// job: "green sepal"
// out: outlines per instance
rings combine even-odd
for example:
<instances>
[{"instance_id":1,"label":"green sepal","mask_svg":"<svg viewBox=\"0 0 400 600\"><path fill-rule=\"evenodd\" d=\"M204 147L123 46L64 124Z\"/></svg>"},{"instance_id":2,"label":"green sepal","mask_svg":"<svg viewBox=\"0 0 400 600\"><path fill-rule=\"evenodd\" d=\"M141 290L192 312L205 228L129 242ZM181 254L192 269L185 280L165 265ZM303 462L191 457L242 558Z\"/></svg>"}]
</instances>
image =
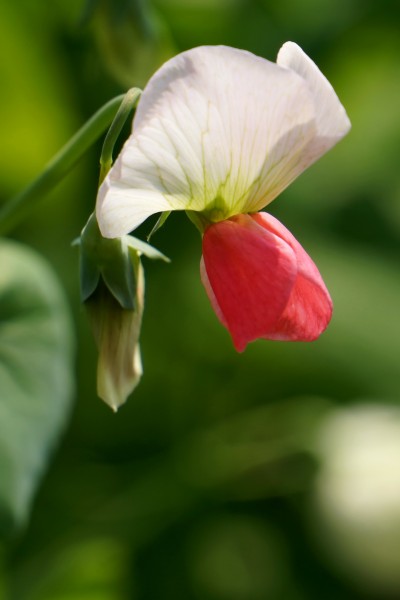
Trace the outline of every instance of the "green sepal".
<instances>
[{"instance_id":1,"label":"green sepal","mask_svg":"<svg viewBox=\"0 0 400 600\"><path fill-rule=\"evenodd\" d=\"M81 250L80 255L80 262L79 266L80 270L81 296L81 301L84 302L88 300L92 295L95 291L98 286L100 278L100 271L96 264L90 259L86 252Z\"/></svg>"},{"instance_id":2,"label":"green sepal","mask_svg":"<svg viewBox=\"0 0 400 600\"><path fill-rule=\"evenodd\" d=\"M131 235L128 235L123 238L126 241L127 245L140 253L144 255L148 258L156 260L162 260L169 263L170 259L158 250L149 244Z\"/></svg>"},{"instance_id":3,"label":"green sepal","mask_svg":"<svg viewBox=\"0 0 400 600\"><path fill-rule=\"evenodd\" d=\"M157 221L150 232L147 237L147 241L150 241L151 237L162 227L170 215L172 211L166 211L161 213Z\"/></svg>"},{"instance_id":4,"label":"green sepal","mask_svg":"<svg viewBox=\"0 0 400 600\"><path fill-rule=\"evenodd\" d=\"M128 310L134 310L136 306L136 279L131 257L125 238L108 239L102 237L94 214L92 214L82 232L80 243L80 266L81 288L81 299L83 303L90 298L97 288L101 278L111 293L121 306Z\"/></svg>"},{"instance_id":5,"label":"green sepal","mask_svg":"<svg viewBox=\"0 0 400 600\"><path fill-rule=\"evenodd\" d=\"M112 245L106 244L108 250L106 259L103 263L100 269L100 273L103 280L109 290L118 302L122 308L129 310L135 310L136 306L136 279L130 253L128 247L124 242L123 238L113 240L107 240L107 242L116 242Z\"/></svg>"},{"instance_id":6,"label":"green sepal","mask_svg":"<svg viewBox=\"0 0 400 600\"><path fill-rule=\"evenodd\" d=\"M113 239L104 238L101 234L94 214L92 214L82 232L79 243L80 255L81 301L85 302L92 296L98 287L101 279L122 308L129 310L136 310L136 298L137 274L140 254L152 259L158 259L169 262L168 258L149 244L129 235Z\"/></svg>"}]
</instances>

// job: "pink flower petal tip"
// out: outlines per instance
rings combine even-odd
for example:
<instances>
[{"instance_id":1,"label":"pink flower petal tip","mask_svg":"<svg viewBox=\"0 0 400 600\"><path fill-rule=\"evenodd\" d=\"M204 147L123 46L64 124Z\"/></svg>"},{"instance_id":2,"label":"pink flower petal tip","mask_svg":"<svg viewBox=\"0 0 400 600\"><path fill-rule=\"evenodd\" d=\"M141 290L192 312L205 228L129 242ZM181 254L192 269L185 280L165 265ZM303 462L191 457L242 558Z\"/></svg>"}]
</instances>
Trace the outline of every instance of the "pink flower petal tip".
<instances>
[{"instance_id":1,"label":"pink flower petal tip","mask_svg":"<svg viewBox=\"0 0 400 600\"><path fill-rule=\"evenodd\" d=\"M201 278L211 303L219 319L231 334L235 348L241 353L248 343L259 338L272 340L309 341L317 339L326 328L332 316L332 301L319 272L312 260L293 236L277 219L265 212L248 215L240 215L208 226L203 237L203 255L201 263Z\"/></svg>"}]
</instances>

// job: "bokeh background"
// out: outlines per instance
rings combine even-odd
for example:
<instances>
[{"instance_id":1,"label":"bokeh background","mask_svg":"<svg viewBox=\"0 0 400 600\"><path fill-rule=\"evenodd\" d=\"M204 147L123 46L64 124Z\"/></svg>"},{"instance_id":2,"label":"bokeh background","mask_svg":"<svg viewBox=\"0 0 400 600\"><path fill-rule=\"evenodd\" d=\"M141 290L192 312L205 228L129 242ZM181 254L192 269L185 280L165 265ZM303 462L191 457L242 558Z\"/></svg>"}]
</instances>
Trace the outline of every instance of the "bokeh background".
<instances>
[{"instance_id":1,"label":"bokeh background","mask_svg":"<svg viewBox=\"0 0 400 600\"><path fill-rule=\"evenodd\" d=\"M116 415L95 396L96 353L88 323L79 302L77 250L71 246L94 207L101 142L10 236L36 249L54 268L70 302L77 342L75 369L78 383L74 403L39 486L25 527L3 536L0 555L0 594L14 600L370 600L400 599L400 167L400 7L396 0L110 0L40 2L0 0L0 114L1 120L0 195L3 202L27 184L62 145L103 103L134 85L144 85L157 66L177 52L200 44L225 44L247 49L273 61L282 42L293 39L314 59L332 83L354 124L350 135L296 181L269 208L289 228L316 261L332 295L336 311L328 331L314 344L256 342L239 356L212 311L199 279L200 237L183 215L174 214L152 241L173 260L171 266L145 260L147 283L142 345L145 375L128 403ZM147 222L139 232L144 236L153 224Z\"/></svg>"}]
</instances>

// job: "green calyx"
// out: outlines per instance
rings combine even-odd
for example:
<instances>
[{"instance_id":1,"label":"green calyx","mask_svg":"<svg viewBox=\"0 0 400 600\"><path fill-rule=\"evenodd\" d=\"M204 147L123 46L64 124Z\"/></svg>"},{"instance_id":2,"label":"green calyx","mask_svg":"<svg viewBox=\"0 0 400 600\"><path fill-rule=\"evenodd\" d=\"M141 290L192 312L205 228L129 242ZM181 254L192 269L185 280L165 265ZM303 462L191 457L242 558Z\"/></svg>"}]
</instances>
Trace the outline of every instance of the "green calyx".
<instances>
[{"instance_id":1,"label":"green calyx","mask_svg":"<svg viewBox=\"0 0 400 600\"><path fill-rule=\"evenodd\" d=\"M224 199L220 196L216 196L202 211L185 211L188 217L200 232L202 236L207 228L214 223L226 220L231 216L232 216L228 206Z\"/></svg>"},{"instance_id":2,"label":"green calyx","mask_svg":"<svg viewBox=\"0 0 400 600\"><path fill-rule=\"evenodd\" d=\"M204 218L210 223L216 223L227 219L230 215L230 210L227 204L222 196L217 195L214 200L209 203L201 213Z\"/></svg>"},{"instance_id":3,"label":"green calyx","mask_svg":"<svg viewBox=\"0 0 400 600\"><path fill-rule=\"evenodd\" d=\"M82 232L80 240L80 266L81 288L81 298L83 302L87 301L96 290L101 279L122 308L130 310L135 310L136 281L135 272L135 264L139 259L138 253L136 256L131 255L123 243L122 238L108 239L102 237L95 217L92 214Z\"/></svg>"},{"instance_id":4,"label":"green calyx","mask_svg":"<svg viewBox=\"0 0 400 600\"><path fill-rule=\"evenodd\" d=\"M92 214L83 230L79 240L80 254L81 299L84 303L92 296L102 281L122 308L129 310L136 310L136 298L137 276L141 253L152 259L160 259L168 262L168 258L148 244L129 235L114 239L105 238L101 235L95 215Z\"/></svg>"}]
</instances>

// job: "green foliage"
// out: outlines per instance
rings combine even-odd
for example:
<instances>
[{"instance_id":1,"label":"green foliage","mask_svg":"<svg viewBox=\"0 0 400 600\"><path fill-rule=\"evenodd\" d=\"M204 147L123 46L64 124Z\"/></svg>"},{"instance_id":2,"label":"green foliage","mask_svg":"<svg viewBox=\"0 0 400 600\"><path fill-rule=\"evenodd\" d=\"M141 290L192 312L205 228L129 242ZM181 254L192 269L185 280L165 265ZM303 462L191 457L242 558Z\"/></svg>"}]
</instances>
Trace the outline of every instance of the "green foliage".
<instances>
[{"instance_id":1,"label":"green foliage","mask_svg":"<svg viewBox=\"0 0 400 600\"><path fill-rule=\"evenodd\" d=\"M167 27L148 2L140 0L96 0L91 2L91 9L88 13L99 50L112 76L128 88L134 85L144 85L151 74L164 62L174 54L174 49Z\"/></svg>"},{"instance_id":2,"label":"green foliage","mask_svg":"<svg viewBox=\"0 0 400 600\"><path fill-rule=\"evenodd\" d=\"M21 245L3 240L0 245L0 262L2 266L0 278L0 494L0 530L2 534L11 532L26 522L33 495L48 463L49 454L63 429L68 415L73 390L72 363L72 342L71 323L63 294L56 279L46 263L34 253Z\"/></svg>"},{"instance_id":3,"label":"green foliage","mask_svg":"<svg viewBox=\"0 0 400 600\"><path fill-rule=\"evenodd\" d=\"M22 185L34 177L74 131L77 123L70 113L63 110L63 99L68 93L66 81L59 69L57 58L51 50L48 36L45 29L39 37L31 26L27 12L9 2L0 2L0 31L1 71L2 92L0 98L0 112L2 116L2 139L7 142L0 148L1 170L0 193L14 193L20 190Z\"/></svg>"}]
</instances>

